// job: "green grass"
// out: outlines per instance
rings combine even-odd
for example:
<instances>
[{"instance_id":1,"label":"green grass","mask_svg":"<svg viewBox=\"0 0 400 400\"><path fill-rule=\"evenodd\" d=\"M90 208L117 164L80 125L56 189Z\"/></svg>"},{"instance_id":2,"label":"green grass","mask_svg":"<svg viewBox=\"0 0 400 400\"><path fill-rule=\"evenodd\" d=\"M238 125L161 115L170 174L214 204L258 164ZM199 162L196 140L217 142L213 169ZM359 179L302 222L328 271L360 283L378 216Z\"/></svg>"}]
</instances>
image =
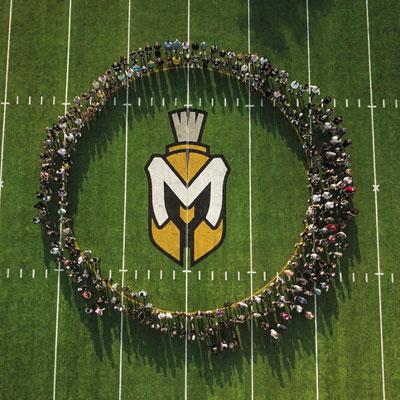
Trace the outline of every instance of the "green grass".
<instances>
[{"instance_id":1,"label":"green grass","mask_svg":"<svg viewBox=\"0 0 400 400\"><path fill-rule=\"evenodd\" d=\"M239 300L249 295L249 285L247 274L249 267L248 169L243 167L248 163L248 121L244 116L246 99L236 80L199 71L192 73L190 78L201 90L191 95L191 103L197 105L202 98L202 108L209 113L202 142L211 145L211 154L223 154L231 168L227 186L227 232L223 246L194 267L190 283L189 309L205 309L220 306L227 300ZM183 106L186 99L186 78L182 72L172 72L168 74L147 79L133 86L130 100L133 104L129 126L128 180L127 235L126 267L128 271L126 281L134 288L146 288L150 295L149 301L162 308L184 310L184 288L181 268L156 249L149 239L147 220L148 216L148 183L144 168L151 155L165 153L165 146L174 141L166 112ZM302 228L301 222L307 205L307 193L303 153L294 131L268 103L261 109L259 97L254 97L255 107L253 116L254 159L252 177L255 183L252 193L254 213L257 217L254 230L254 269L258 274L255 282L260 288L264 283L264 271L269 281L285 263ZM121 219L122 209L124 150L125 113L122 96L117 99L118 108L111 102L101 116L91 124L74 160L75 166L71 180L72 204L76 205L75 216L75 231L82 246L101 256L103 269L106 274L111 267L117 272L121 263ZM225 108L223 97L217 96L217 90L221 93L229 93ZM161 106L162 98L170 92L172 97L166 99L165 107ZM202 271L203 279L198 281L197 270ZM273 178L282 170L282 177L277 181ZM230 278L228 284L224 279L225 270ZM173 271L179 275L175 280L171 280ZM161 269L165 278L160 282L159 275ZM153 277L149 282L147 277L148 269ZM242 280L237 282L237 272L241 273ZM241 107L236 107L236 98L240 99ZM211 280L210 270L214 271L215 280ZM151 97L156 99L155 106L151 106ZM215 106L211 107L211 97L215 98ZM290 204L284 210L281 204ZM141 107L136 105L140 97ZM264 250L267 243L269 250Z\"/></svg>"},{"instance_id":2,"label":"green grass","mask_svg":"<svg viewBox=\"0 0 400 400\"><path fill-rule=\"evenodd\" d=\"M38 156L45 127L62 114L65 88L68 2L24 2L14 0L8 91L3 167L4 186L0 211L0 288L4 304L0 317L1 399L51 399L53 394L54 344L56 312L57 278L38 229L30 223L39 170ZM323 3L309 0L311 81L319 85L323 93L334 96L354 144L351 149L357 193L355 202L362 212L350 229L352 247L341 267L343 282L318 301L319 387L321 399L382 399L377 266L371 130L365 1L329 0ZM228 180L227 238L222 247L198 265L204 275L199 282L195 273L189 277L189 309L213 307L228 299L237 299L249 293L248 176L248 130L247 91L231 79L208 73L191 73L190 101L196 106L200 97L209 116L203 137L213 154L224 154L232 170ZM400 165L397 153L399 112L394 106L399 80L399 5L393 1L369 0L376 151L378 192L383 314L386 399L398 399L400 348L397 322L399 295L397 288L399 251L397 246L400 184L397 175ZM136 288L147 288L155 305L182 309L184 305L184 278L177 267L150 244L147 232L147 182L143 167L152 153L164 153L164 146L173 141L166 112L186 102L185 74L171 73L137 83L131 96L134 106L140 95L142 107L132 106L129 113L128 193L126 267L126 281ZM305 171L299 143L290 127L271 106L259 107L259 98L253 94L252 127L253 234L255 286L262 286L264 270L269 278L283 265L299 235L307 199ZM77 152L71 191L75 212L75 226L80 242L101 256L104 270L111 267L116 278L122 261L122 233L125 135L124 92L119 96L116 108L110 103L90 126ZM120 320L113 314L98 321L83 314L81 300L73 293L66 278L62 275L58 339L57 399L109 399L118 397L119 373ZM69 99L83 90L113 61L126 52L128 2L115 2L73 0L69 87ZM280 344L273 343L256 329L254 337L254 391L256 399L315 399L314 323L296 319ZM173 341L128 321L123 332L122 399L182 399L184 394L184 342ZM251 48L259 54L266 54L278 67L287 69L297 80L308 80L305 2L285 0L278 3L251 0ZM251 371L250 335L247 328L241 330L242 351L210 357L206 349L195 344L188 348L188 399L250 399ZM191 38L242 51L247 50L247 2L236 0L207 1L191 0ZM187 30L187 2L169 1L132 2L131 47L166 38L185 38ZM0 1L0 92L3 97L7 43L9 0ZM225 269L230 274L227 283L222 279ZM177 270L176 281L171 280L172 269ZM44 95L44 106L39 106L39 96ZM157 278L161 268L165 278L161 281ZM215 271L215 281L210 280L210 270ZM46 266L50 271L47 279L43 278ZM161 106L161 97L166 98L166 107ZM233 279L239 270L243 279ZM239 96L241 107L233 105ZM389 280L394 272L395 284ZM20 105L14 105L18 94Z\"/></svg>"}]
</instances>

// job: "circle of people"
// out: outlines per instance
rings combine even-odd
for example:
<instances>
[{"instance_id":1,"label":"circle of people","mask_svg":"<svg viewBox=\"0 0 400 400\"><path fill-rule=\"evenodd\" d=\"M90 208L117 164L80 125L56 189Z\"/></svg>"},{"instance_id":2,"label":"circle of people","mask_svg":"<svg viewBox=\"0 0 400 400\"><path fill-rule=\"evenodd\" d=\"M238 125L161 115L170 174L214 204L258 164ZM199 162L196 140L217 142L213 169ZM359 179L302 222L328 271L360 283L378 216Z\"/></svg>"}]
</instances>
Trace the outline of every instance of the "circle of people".
<instances>
[{"instance_id":1,"label":"circle of people","mask_svg":"<svg viewBox=\"0 0 400 400\"><path fill-rule=\"evenodd\" d=\"M358 211L352 204L352 196L356 189L353 183L350 155L345 150L351 143L342 124L342 117L335 114L330 97L321 97L319 87L290 80L288 71L278 69L264 56L227 51L214 44L181 42L177 39L146 46L130 52L128 57L123 56L94 81L90 89L74 98L74 103L64 115L58 117L57 123L47 128L41 156L40 190L36 193L38 214L32 221L40 225L50 244L50 252L60 267L64 269L86 303L85 313L100 317L111 310L122 313L144 325L170 336L207 343L211 353L240 348L239 325L253 323L262 329L274 340L279 340L286 330L288 322L297 314L311 320L315 318L309 300L329 290L337 273L337 269L344 252L349 246L345 229ZM230 75L272 101L273 106L280 110L293 126L301 141L308 164L307 174L310 191L309 203L304 221L305 228L295 246L295 250L279 276L249 297L238 302L226 302L219 309L191 313L166 311L153 307L145 290L134 291L100 275L100 258L93 256L90 250L81 250L72 231L72 219L68 197L68 179L73 164L72 155L85 126L117 91L132 81L159 72L177 68L200 68ZM312 139L318 137L318 145Z\"/></svg>"}]
</instances>

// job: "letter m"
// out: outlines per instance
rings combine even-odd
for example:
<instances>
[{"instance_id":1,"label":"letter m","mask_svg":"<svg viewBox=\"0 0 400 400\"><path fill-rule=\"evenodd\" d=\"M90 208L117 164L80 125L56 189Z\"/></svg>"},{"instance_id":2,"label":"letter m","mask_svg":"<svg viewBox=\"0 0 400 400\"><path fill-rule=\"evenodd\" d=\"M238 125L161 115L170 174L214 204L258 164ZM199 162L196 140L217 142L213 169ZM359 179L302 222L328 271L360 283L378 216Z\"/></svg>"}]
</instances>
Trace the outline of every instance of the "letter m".
<instances>
[{"instance_id":1,"label":"letter m","mask_svg":"<svg viewBox=\"0 0 400 400\"><path fill-rule=\"evenodd\" d=\"M205 219L215 228L219 222L224 202L224 186L228 169L227 165L223 158L219 157L212 158L195 178L187 186L165 160L159 156L154 156L149 163L147 169L151 182L152 205L153 211L157 224L161 227L169 218L165 202L165 185L167 185L185 207L189 208L201 193L210 185L210 199L209 208Z\"/></svg>"}]
</instances>

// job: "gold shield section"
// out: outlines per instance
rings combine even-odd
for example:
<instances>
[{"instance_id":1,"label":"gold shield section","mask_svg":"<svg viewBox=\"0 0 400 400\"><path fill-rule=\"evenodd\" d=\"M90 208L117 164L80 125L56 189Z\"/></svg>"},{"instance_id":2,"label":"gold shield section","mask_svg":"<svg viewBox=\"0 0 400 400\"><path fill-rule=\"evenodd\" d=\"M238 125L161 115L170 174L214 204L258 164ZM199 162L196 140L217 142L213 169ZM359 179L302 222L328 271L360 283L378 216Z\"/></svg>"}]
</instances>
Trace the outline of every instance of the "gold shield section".
<instances>
[{"instance_id":1,"label":"gold shield section","mask_svg":"<svg viewBox=\"0 0 400 400\"><path fill-rule=\"evenodd\" d=\"M201 258L212 250L219 245L223 237L224 221L222 220L215 229L212 229L206 222L202 221L199 225L194 232L194 248L193 250L194 254L193 261L195 262Z\"/></svg>"},{"instance_id":2,"label":"gold shield section","mask_svg":"<svg viewBox=\"0 0 400 400\"><path fill-rule=\"evenodd\" d=\"M205 152L206 148L196 145L186 144L188 145L179 145L175 147L170 147L169 151L174 153L166 156L168 161L172 166L180 177L187 183L198 173L208 160L209 156ZM201 153L189 151L192 149L199 151L203 151Z\"/></svg>"},{"instance_id":3,"label":"gold shield section","mask_svg":"<svg viewBox=\"0 0 400 400\"><path fill-rule=\"evenodd\" d=\"M176 225L170 220L163 228L159 229L152 218L151 225L151 231L152 237L155 243L164 251L177 261L181 262L180 236L180 232Z\"/></svg>"},{"instance_id":4,"label":"gold shield section","mask_svg":"<svg viewBox=\"0 0 400 400\"><path fill-rule=\"evenodd\" d=\"M194 206L190 208L187 209L180 206L180 210L179 211L180 217L183 221L185 224L189 224L193 219L195 216L195 208Z\"/></svg>"}]
</instances>

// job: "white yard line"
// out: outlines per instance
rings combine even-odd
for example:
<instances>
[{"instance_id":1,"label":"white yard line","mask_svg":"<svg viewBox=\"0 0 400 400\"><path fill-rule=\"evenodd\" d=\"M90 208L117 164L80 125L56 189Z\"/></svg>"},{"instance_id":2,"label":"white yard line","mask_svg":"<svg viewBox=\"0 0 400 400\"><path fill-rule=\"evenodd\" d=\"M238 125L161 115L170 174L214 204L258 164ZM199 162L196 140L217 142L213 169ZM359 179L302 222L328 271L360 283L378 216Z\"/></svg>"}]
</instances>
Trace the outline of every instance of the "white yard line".
<instances>
[{"instance_id":1,"label":"white yard line","mask_svg":"<svg viewBox=\"0 0 400 400\"><path fill-rule=\"evenodd\" d=\"M59 319L60 292L61 276L61 265L62 264L58 263L57 276L57 285L56 308L55 337L54 344L54 359L53 382L53 400L57 399L56 398L57 374L58 348ZM68 21L67 48L66 72L65 79L65 99L64 114L66 114L67 110L68 91L69 79L70 47L71 27L71 22L72 0L69 0ZM59 232L59 240L62 247L62 235L63 225L60 221Z\"/></svg>"},{"instance_id":2,"label":"white yard line","mask_svg":"<svg viewBox=\"0 0 400 400\"><path fill-rule=\"evenodd\" d=\"M124 194L123 223L122 246L121 278L121 287L123 288L125 284L125 261L126 239L126 230L127 208L127 195L128 173L128 142L129 120L129 84L127 80L126 90L125 113L125 136L124 181ZM123 350L123 341L124 319L124 312L121 310L120 319L120 334L119 369L119 380L118 399L121 400L122 396ZM127 60L129 60L130 46L131 20L131 0L128 0L128 17L127 40ZM123 307L123 301L124 299L121 295L121 304Z\"/></svg>"},{"instance_id":3,"label":"white yard line","mask_svg":"<svg viewBox=\"0 0 400 400\"><path fill-rule=\"evenodd\" d=\"M344 99L344 103L346 108L351 108L353 103L358 105L356 107L361 108L361 99L356 97ZM44 96L40 96L40 97L37 103L32 96L28 96L28 105L43 105L45 100ZM389 105L385 98L382 98L382 108L387 108L392 107L396 109L398 108L398 100L396 99ZM19 96L16 96L16 102L12 103L8 102L7 104L8 106L19 105ZM153 107L156 99L152 96L150 99L150 106ZM215 99L211 97L210 103L213 108L215 104ZM52 105L56 105L56 97L52 95ZM198 106L201 107L203 102L202 98L199 98L198 102ZM228 100L224 97L224 107L228 107ZM261 97L260 102L257 106L264 107L264 103ZM140 96L137 101L137 105L141 106L142 102ZM114 96L113 101L113 105L117 107L117 100ZM236 106L239 107L240 105L240 100L238 97L236 101ZM163 106L165 106L165 98L160 97ZM336 107L336 101L341 101L333 98L334 107ZM176 106L178 103L178 98L175 98L174 103ZM296 99L296 105L299 106L299 101L300 100ZM60 105L66 105L63 101ZM121 105L125 108L125 103ZM377 108L377 104L372 107ZM5 102L1 102L2 106ZM370 105L366 106L370 108Z\"/></svg>"},{"instance_id":4,"label":"white yard line","mask_svg":"<svg viewBox=\"0 0 400 400\"><path fill-rule=\"evenodd\" d=\"M188 329L188 319L189 318L185 317L185 346L184 369L184 400L188 400L188 337L187 333ZM189 313L188 312L188 291L189 269L189 265L188 232L188 224L186 223L185 241L186 245L185 254L186 256L185 263L185 314ZM189 0L187 2L187 41L190 45L190 21L191 1ZM186 106L188 110L190 106L190 77L189 79L190 68L188 63L187 70L187 91ZM189 126L188 124L187 134L187 146L189 141ZM189 148L187 147L187 161L188 159L188 152ZM185 212L188 213L188 207Z\"/></svg>"},{"instance_id":5,"label":"white yard line","mask_svg":"<svg viewBox=\"0 0 400 400\"><path fill-rule=\"evenodd\" d=\"M250 295L253 296L253 248L252 225L252 131L251 114L252 108L251 85L249 81L248 92L248 177L249 185L248 183L249 195L249 268L250 290ZM254 322L252 317L250 323L250 349L251 367L250 371L251 385L250 391L252 400L254 399ZM247 34L247 48L248 54L251 54L250 7L250 0L247 0ZM251 305L251 311L253 311L253 305ZM250 68L250 62L249 64L249 70Z\"/></svg>"},{"instance_id":6,"label":"white yard line","mask_svg":"<svg viewBox=\"0 0 400 400\"><path fill-rule=\"evenodd\" d=\"M376 162L375 139L374 116L374 109L372 77L371 52L370 37L369 9L368 0L365 1L366 13L367 34L368 56L369 77L370 95L370 104L371 126L372 151L373 159L373 169L374 191L375 213L376 243L377 265L378 289L379 310L380 332L381 362L382 393L382 399L385 400L386 397L385 384L384 348L383 331L382 302L381 287L380 251L379 234L379 223L378 200L377 179Z\"/></svg>"},{"instance_id":7,"label":"white yard line","mask_svg":"<svg viewBox=\"0 0 400 400\"><path fill-rule=\"evenodd\" d=\"M10 49L11 36L12 16L13 0L10 0L9 17L8 31L7 48L6 62L5 83L4 95L3 110L2 130L1 141L0 164L0 208L1 204L3 185L3 170L4 148L5 137L6 117L7 106L8 84L9 67Z\"/></svg>"},{"instance_id":8,"label":"white yard line","mask_svg":"<svg viewBox=\"0 0 400 400\"><path fill-rule=\"evenodd\" d=\"M316 400L319 400L319 373L318 350L318 316L317 297L314 293L314 329L315 333L314 335L315 357L315 384ZM307 49L308 71L308 84L310 88L311 82L311 71L310 48L310 27L309 8L309 4L308 0L306 0L306 9L307 31ZM311 129L311 123L310 126Z\"/></svg>"}]
</instances>

